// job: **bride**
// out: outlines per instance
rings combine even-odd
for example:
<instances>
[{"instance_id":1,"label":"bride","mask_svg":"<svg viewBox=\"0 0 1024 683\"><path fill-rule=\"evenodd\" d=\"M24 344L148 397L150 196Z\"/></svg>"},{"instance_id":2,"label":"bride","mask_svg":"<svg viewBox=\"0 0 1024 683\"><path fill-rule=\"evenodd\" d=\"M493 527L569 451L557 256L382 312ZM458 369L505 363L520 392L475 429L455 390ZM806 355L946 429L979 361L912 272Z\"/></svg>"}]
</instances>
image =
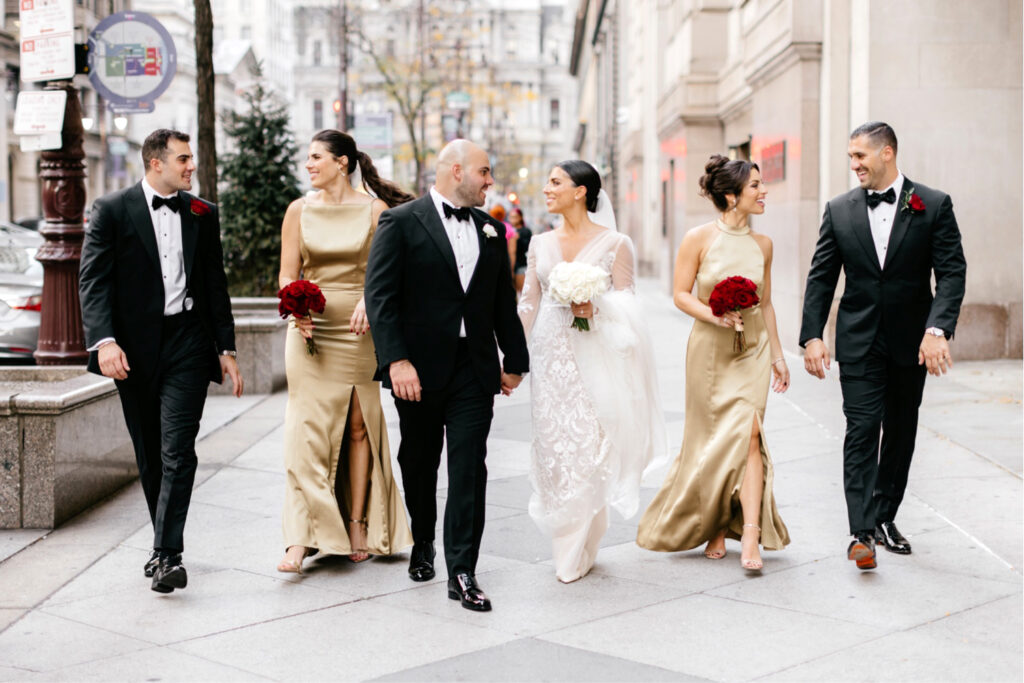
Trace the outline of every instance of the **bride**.
<instances>
[{"instance_id":1,"label":"bride","mask_svg":"<svg viewBox=\"0 0 1024 683\"><path fill-rule=\"evenodd\" d=\"M630 238L616 231L614 215L597 171L587 162L572 160L554 166L544 191L548 211L562 216L562 227L533 237L528 250L526 278L518 309L530 345L533 436L531 455L532 496L528 510L539 527L551 537L556 577L567 584L586 575L593 566L600 541L609 526L609 505L628 518L637 512L640 480L645 467L666 454L666 441L649 335L634 298L635 256ZM591 264L609 274L610 288L587 303L569 305L557 303L549 294L549 277L554 266L564 261ZM570 327L575 316L588 319L590 330L582 331Z\"/></svg>"}]
</instances>

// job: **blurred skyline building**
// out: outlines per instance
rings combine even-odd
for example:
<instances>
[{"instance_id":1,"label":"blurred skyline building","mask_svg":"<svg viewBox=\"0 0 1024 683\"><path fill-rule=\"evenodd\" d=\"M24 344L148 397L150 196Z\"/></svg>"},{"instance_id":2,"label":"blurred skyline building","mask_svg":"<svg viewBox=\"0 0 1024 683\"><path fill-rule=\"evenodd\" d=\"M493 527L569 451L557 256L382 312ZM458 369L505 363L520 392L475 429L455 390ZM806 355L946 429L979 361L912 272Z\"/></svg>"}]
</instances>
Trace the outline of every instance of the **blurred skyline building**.
<instances>
[{"instance_id":1,"label":"blurred skyline building","mask_svg":"<svg viewBox=\"0 0 1024 683\"><path fill-rule=\"evenodd\" d=\"M1007 220L1000 197L1016 196L1022 183L1022 94L1021 7L1019 0L982 0L970 3L942 3L920 0L578 0L570 70L580 80L579 119L574 145L580 157L598 161L615 196L620 229L634 237L643 274L658 277L669 292L676 251L686 231L716 217L712 204L698 195L698 181L710 154L721 153L758 162L767 186L767 214L755 218L755 228L774 239L772 294L784 346L796 351L804 288L825 202L857 185L846 155L850 130L869 120L884 120L893 126L899 139L899 167L908 178L951 194L968 262L966 297L952 349L957 359L1022 357L1022 229L1018 214Z\"/></svg>"}]
</instances>

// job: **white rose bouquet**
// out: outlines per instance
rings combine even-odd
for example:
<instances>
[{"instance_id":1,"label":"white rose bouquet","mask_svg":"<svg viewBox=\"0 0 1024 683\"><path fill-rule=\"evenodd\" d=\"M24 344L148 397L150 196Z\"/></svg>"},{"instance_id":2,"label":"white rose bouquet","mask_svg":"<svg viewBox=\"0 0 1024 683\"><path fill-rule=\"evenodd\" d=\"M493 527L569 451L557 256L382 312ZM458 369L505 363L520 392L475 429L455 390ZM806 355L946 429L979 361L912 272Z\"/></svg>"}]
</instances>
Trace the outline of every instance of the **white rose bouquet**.
<instances>
[{"instance_id":1,"label":"white rose bouquet","mask_svg":"<svg viewBox=\"0 0 1024 683\"><path fill-rule=\"evenodd\" d=\"M569 262L560 262L552 270L549 276L549 294L556 302L567 305L574 304L581 304L591 301L609 288L610 275L599 267L583 263ZM587 318L574 317L571 326L582 331L589 331L589 322Z\"/></svg>"}]
</instances>

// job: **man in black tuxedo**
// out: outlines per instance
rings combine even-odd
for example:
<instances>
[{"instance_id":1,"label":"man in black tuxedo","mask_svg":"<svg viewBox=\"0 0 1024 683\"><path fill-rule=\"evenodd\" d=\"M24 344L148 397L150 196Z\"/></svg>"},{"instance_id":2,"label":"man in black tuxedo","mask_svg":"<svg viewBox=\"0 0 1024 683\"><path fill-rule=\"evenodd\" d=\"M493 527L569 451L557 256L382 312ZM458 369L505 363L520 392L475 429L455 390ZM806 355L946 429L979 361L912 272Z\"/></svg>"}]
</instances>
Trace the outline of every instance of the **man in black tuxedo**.
<instances>
[{"instance_id":1,"label":"man in black tuxedo","mask_svg":"<svg viewBox=\"0 0 1024 683\"><path fill-rule=\"evenodd\" d=\"M907 484L926 372L939 376L953 366L947 340L953 337L965 288L966 264L950 196L905 178L897 167L897 141L893 129L885 123L871 121L852 131L848 153L861 187L828 201L806 286L800 343L805 349L805 370L822 380L831 361L822 337L840 271L845 271L846 283L837 314L836 348L847 428L844 446L844 483L852 540L846 555L861 569L874 569L876 543L897 554L909 554L912 548L893 523ZM934 296L930 285L933 272L936 284Z\"/></svg>"},{"instance_id":2,"label":"man in black tuxedo","mask_svg":"<svg viewBox=\"0 0 1024 683\"><path fill-rule=\"evenodd\" d=\"M493 398L496 393L510 394L529 367L524 331L518 319L504 226L479 209L493 181L488 156L480 147L461 139L448 144L438 156L436 184L426 196L382 213L370 253L365 286L366 308L377 353L380 379L393 393L400 418L401 442L398 454L414 540L408 574L416 582L433 578L437 472L443 441L447 436L448 492L444 518L444 540L449 596L470 610L490 611L490 602L474 580L484 522L486 442L493 414ZM505 356L501 368L496 341Z\"/></svg>"},{"instance_id":3,"label":"man in black tuxedo","mask_svg":"<svg viewBox=\"0 0 1024 683\"><path fill-rule=\"evenodd\" d=\"M116 380L154 530L153 552L143 569L154 591L165 593L187 586L187 575L181 561L184 528L197 464L195 442L210 380L220 384L225 374L232 379L235 397L242 395L243 384L235 359L234 326L224 270L217 207L188 193L195 166L186 134L161 128L148 136L141 148L146 177L135 186L103 196L94 203L81 251L80 294L86 341L90 352L89 370Z\"/></svg>"}]
</instances>

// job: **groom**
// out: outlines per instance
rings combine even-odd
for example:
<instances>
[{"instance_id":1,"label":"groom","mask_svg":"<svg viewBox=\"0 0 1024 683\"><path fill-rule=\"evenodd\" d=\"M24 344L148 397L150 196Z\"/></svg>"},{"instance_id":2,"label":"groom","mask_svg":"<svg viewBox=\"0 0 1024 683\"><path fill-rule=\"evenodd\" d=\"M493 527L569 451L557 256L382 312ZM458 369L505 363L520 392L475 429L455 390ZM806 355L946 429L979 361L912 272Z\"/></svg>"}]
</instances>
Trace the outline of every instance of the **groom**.
<instances>
[{"instance_id":1,"label":"groom","mask_svg":"<svg viewBox=\"0 0 1024 683\"><path fill-rule=\"evenodd\" d=\"M162 128L148 135L141 148L146 177L139 183L96 200L82 248L79 285L84 329L90 355L88 370L115 379L154 530L153 552L143 569L154 591L168 593L187 586L187 574L181 560L183 535L197 464L195 442L210 381L220 383L226 374L232 379L235 397L242 396L243 385L235 357L234 326L223 263L217 208L188 193L195 168L187 134Z\"/></svg>"},{"instance_id":2,"label":"groom","mask_svg":"<svg viewBox=\"0 0 1024 683\"><path fill-rule=\"evenodd\" d=\"M850 529L853 538L846 555L861 569L876 568L875 546L882 543L889 552L909 554L912 547L893 523L906 487L917 432L918 412L927 372L938 376L953 366L947 340L953 337L964 293L966 264L950 196L904 177L897 165L897 141L893 128L879 121L860 125L851 135L847 154L861 186L827 202L806 286L800 344L804 349L805 370L822 380L831 361L822 337L840 270L845 272L846 282L836 321L836 350L847 427L844 448L844 481ZM934 273L935 296L930 285Z\"/></svg>"},{"instance_id":3,"label":"groom","mask_svg":"<svg viewBox=\"0 0 1024 683\"><path fill-rule=\"evenodd\" d=\"M433 579L437 473L443 441L447 437L448 494L444 517L444 542L449 596L471 610L490 611L491 603L476 583L475 572L484 523L486 477L486 442L493 414L493 396L512 393L529 367L524 331L518 319L504 227L477 208L485 203L485 193L494 183L487 153L467 140L454 140L441 150L437 160L436 181L427 196L383 212L371 247L365 283L365 302L379 364L379 378L393 393L400 420L401 443L398 454L414 540L409 569L413 581ZM499 365L498 348L504 353L503 368Z\"/></svg>"}]
</instances>

